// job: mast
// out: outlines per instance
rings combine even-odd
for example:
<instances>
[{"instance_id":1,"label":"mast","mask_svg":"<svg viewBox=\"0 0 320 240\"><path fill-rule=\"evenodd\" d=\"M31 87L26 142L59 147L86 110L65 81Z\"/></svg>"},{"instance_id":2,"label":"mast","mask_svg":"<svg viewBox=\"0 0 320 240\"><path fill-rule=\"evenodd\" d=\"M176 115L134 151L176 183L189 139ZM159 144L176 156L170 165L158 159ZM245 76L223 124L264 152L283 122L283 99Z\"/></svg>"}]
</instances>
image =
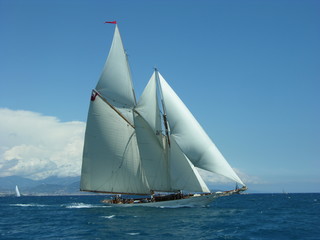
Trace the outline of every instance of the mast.
<instances>
[{"instance_id":1,"label":"mast","mask_svg":"<svg viewBox=\"0 0 320 240\"><path fill-rule=\"evenodd\" d=\"M159 78L159 74L157 69L155 66L155 74L157 83L160 89L160 95L161 101L163 112L163 118L165 130L165 134L167 137L168 146L170 147L170 141L169 130L167 118L165 105L164 103L162 90Z\"/></svg>"},{"instance_id":2,"label":"mast","mask_svg":"<svg viewBox=\"0 0 320 240\"><path fill-rule=\"evenodd\" d=\"M172 181L170 171L171 168L170 163L169 161L171 160L170 157L171 145L169 133L169 127L166 113L166 109L163 96L162 90L159 78L159 73L157 68L155 66L155 73L156 83L159 87L160 96L163 113L163 121L165 129L165 133L167 141L167 145L165 148L165 158L167 169L166 167L167 173L168 181L170 184L170 189L172 192Z\"/></svg>"}]
</instances>

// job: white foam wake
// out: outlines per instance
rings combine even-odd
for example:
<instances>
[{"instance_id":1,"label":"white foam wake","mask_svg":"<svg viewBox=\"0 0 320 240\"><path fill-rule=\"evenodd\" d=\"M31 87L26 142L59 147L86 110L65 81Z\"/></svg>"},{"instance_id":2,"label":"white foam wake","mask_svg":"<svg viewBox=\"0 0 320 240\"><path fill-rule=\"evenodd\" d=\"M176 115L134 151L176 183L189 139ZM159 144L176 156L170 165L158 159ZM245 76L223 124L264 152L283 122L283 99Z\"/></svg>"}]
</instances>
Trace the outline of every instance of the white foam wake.
<instances>
[{"instance_id":1,"label":"white foam wake","mask_svg":"<svg viewBox=\"0 0 320 240\"><path fill-rule=\"evenodd\" d=\"M64 206L67 208L101 208L110 207L108 206L102 205L98 205L83 203L72 203Z\"/></svg>"}]
</instances>

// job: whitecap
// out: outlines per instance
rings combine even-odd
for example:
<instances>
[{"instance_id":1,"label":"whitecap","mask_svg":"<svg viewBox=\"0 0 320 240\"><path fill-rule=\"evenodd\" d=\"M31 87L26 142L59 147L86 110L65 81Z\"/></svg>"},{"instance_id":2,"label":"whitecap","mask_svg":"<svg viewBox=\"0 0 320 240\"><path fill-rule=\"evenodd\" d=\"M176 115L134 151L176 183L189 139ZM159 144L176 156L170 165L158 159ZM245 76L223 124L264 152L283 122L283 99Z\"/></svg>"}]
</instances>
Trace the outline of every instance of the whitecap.
<instances>
[{"instance_id":1,"label":"whitecap","mask_svg":"<svg viewBox=\"0 0 320 240\"><path fill-rule=\"evenodd\" d=\"M127 234L132 236L139 235L141 234L137 232L133 232L131 233L127 233Z\"/></svg>"},{"instance_id":2,"label":"whitecap","mask_svg":"<svg viewBox=\"0 0 320 240\"><path fill-rule=\"evenodd\" d=\"M67 207L65 208L91 208L95 207L95 206L91 204L79 203L73 203L65 206Z\"/></svg>"},{"instance_id":3,"label":"whitecap","mask_svg":"<svg viewBox=\"0 0 320 240\"><path fill-rule=\"evenodd\" d=\"M156 207L164 209L165 208L171 209L180 208L191 208L195 206L193 205L179 205L175 206L156 206Z\"/></svg>"},{"instance_id":4,"label":"whitecap","mask_svg":"<svg viewBox=\"0 0 320 240\"><path fill-rule=\"evenodd\" d=\"M26 207L45 207L49 205L38 204L32 203L28 203L30 204L10 204L10 206Z\"/></svg>"},{"instance_id":5,"label":"whitecap","mask_svg":"<svg viewBox=\"0 0 320 240\"><path fill-rule=\"evenodd\" d=\"M115 215L112 215L108 216L101 216L104 218L110 219L115 217Z\"/></svg>"},{"instance_id":6,"label":"whitecap","mask_svg":"<svg viewBox=\"0 0 320 240\"><path fill-rule=\"evenodd\" d=\"M101 205L97 205L84 203L71 203L69 204L64 204L61 206L65 206L67 208L105 208L110 206Z\"/></svg>"}]
</instances>

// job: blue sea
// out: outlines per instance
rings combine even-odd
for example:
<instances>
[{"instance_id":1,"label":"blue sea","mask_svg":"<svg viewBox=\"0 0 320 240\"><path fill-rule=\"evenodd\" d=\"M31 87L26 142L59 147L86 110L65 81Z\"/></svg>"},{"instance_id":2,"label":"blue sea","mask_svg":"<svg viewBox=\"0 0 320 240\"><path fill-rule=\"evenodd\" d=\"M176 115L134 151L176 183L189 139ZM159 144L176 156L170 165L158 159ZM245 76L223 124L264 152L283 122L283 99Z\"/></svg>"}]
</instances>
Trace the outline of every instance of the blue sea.
<instances>
[{"instance_id":1,"label":"blue sea","mask_svg":"<svg viewBox=\"0 0 320 240\"><path fill-rule=\"evenodd\" d=\"M0 239L117 239L232 239L316 239L320 239L320 193L313 194L258 194L236 195L219 198L207 207L173 208L132 207L124 208L105 205L99 202L106 197L100 195L90 196L24 196L19 198L15 197L0 197Z\"/></svg>"}]
</instances>

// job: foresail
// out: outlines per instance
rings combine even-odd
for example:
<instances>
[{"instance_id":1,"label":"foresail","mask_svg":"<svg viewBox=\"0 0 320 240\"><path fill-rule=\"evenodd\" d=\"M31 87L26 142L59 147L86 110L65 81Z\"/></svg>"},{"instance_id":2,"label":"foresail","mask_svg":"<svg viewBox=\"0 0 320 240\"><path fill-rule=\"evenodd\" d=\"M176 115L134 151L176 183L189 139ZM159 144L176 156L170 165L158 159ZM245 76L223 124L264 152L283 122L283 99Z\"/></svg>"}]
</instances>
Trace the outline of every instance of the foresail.
<instances>
[{"instance_id":1,"label":"foresail","mask_svg":"<svg viewBox=\"0 0 320 240\"><path fill-rule=\"evenodd\" d=\"M159 140L163 135L156 135L153 130L145 120L138 114L135 118L135 127L140 156L141 164L148 182L150 189L154 191L171 191L171 186L169 177L168 164L166 152L163 146Z\"/></svg>"},{"instance_id":2,"label":"foresail","mask_svg":"<svg viewBox=\"0 0 320 240\"><path fill-rule=\"evenodd\" d=\"M81 178L81 190L88 191L124 193L141 194L149 194L150 190L145 176L141 167L139 153L134 128L130 125L111 107L98 95L90 104L86 129Z\"/></svg>"},{"instance_id":3,"label":"foresail","mask_svg":"<svg viewBox=\"0 0 320 240\"><path fill-rule=\"evenodd\" d=\"M180 190L182 189L186 191L193 192L210 192L210 191L196 169L193 165L183 153L175 141L174 136L171 140L171 145L169 151L169 158L170 180L172 187L172 189L176 190Z\"/></svg>"},{"instance_id":4,"label":"foresail","mask_svg":"<svg viewBox=\"0 0 320 240\"><path fill-rule=\"evenodd\" d=\"M159 110L157 85L156 80L155 73L153 73L153 74L139 99L137 106L135 107L135 111L137 111L142 118L146 121L153 130L155 134L160 134L161 130L161 123L160 114Z\"/></svg>"},{"instance_id":5,"label":"foresail","mask_svg":"<svg viewBox=\"0 0 320 240\"><path fill-rule=\"evenodd\" d=\"M170 132L183 152L195 166L224 176L237 182L243 185L244 184L231 167L197 121L182 101L159 73L159 77L163 96L166 108L168 121L170 126Z\"/></svg>"},{"instance_id":6,"label":"foresail","mask_svg":"<svg viewBox=\"0 0 320 240\"><path fill-rule=\"evenodd\" d=\"M153 74L143 92L139 100L135 109L136 114L135 117L135 127L139 149L141 159L141 163L147 177L150 188L155 191L171 191L171 187L169 179L168 163L165 142L161 133L161 123L158 100L155 74Z\"/></svg>"},{"instance_id":7,"label":"foresail","mask_svg":"<svg viewBox=\"0 0 320 240\"><path fill-rule=\"evenodd\" d=\"M123 45L119 31L116 25L112 45L109 54L98 83L96 89L99 93L116 107L119 108L130 108L136 105L135 98L131 76L126 54Z\"/></svg>"},{"instance_id":8,"label":"foresail","mask_svg":"<svg viewBox=\"0 0 320 240\"><path fill-rule=\"evenodd\" d=\"M167 136L162 134L161 129L162 130L159 110L160 100L158 96L159 89L157 79L157 69L150 79L139 100L135 110L138 113L135 118L135 126L142 165L148 180L149 185L151 189L159 191L177 191L182 190L193 192L209 192L209 190L192 163L188 159L181 151L181 150L174 140L169 146L166 140Z\"/></svg>"}]
</instances>

